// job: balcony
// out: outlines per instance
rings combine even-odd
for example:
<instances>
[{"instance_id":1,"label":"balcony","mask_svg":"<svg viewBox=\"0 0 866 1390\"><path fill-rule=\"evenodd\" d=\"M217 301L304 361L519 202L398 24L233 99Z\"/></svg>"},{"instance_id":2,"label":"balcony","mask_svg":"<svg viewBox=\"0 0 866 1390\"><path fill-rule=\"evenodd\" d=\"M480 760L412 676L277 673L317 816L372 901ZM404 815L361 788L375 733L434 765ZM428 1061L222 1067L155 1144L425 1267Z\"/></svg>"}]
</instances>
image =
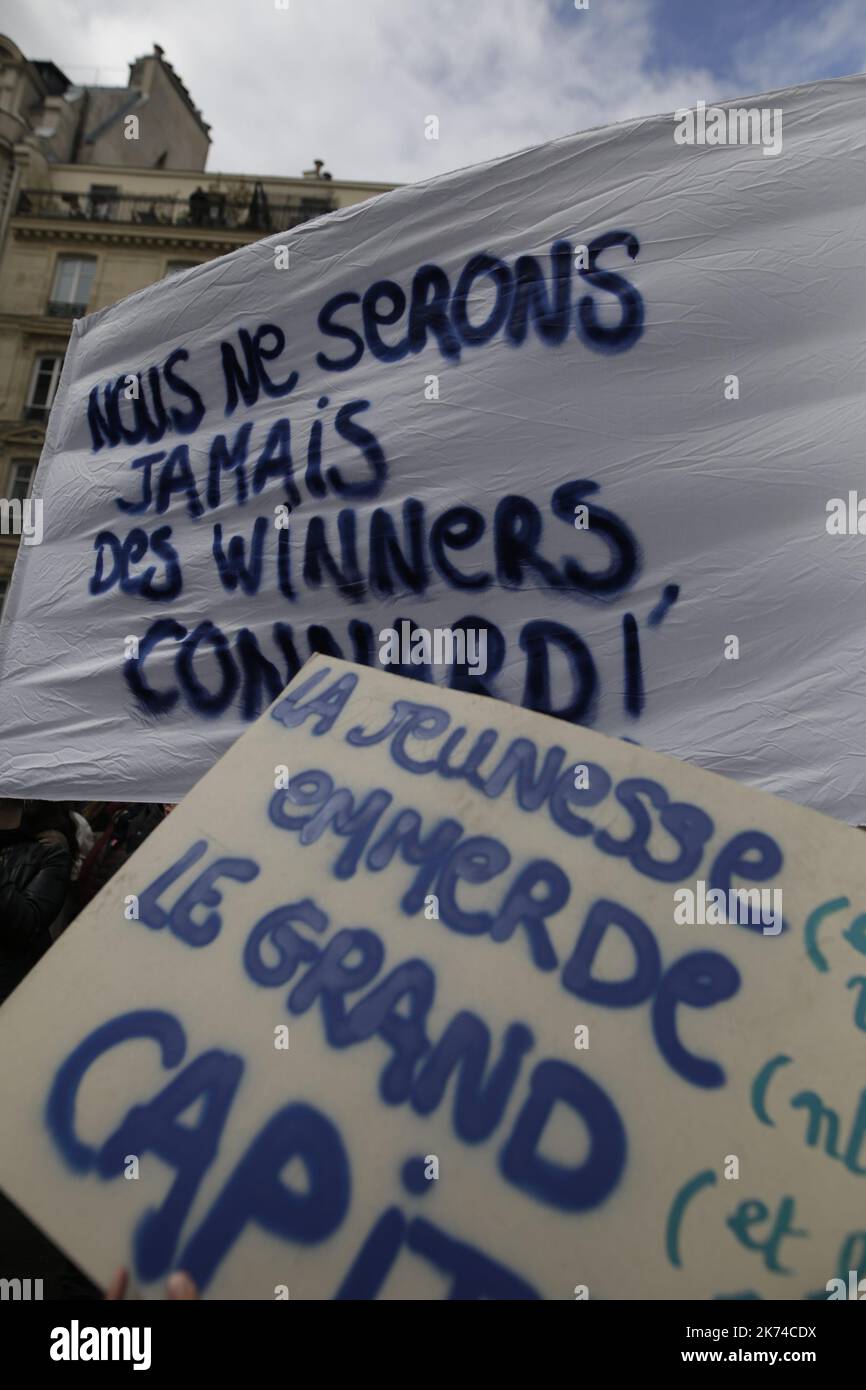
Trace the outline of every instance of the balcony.
<instances>
[{"instance_id":1,"label":"balcony","mask_svg":"<svg viewBox=\"0 0 866 1390\"><path fill-rule=\"evenodd\" d=\"M62 301L52 300L47 304L46 312L48 316L64 318L79 318L84 317L87 311L87 303L70 303Z\"/></svg>"},{"instance_id":2,"label":"balcony","mask_svg":"<svg viewBox=\"0 0 866 1390\"><path fill-rule=\"evenodd\" d=\"M254 237L289 229L333 210L336 204L329 198L306 198L271 203L260 184L250 188L250 197L230 198L225 193L199 188L185 198L51 190L21 190L15 214L22 217L130 226L198 230L232 231ZM49 307L49 313L78 314L81 306Z\"/></svg>"}]
</instances>

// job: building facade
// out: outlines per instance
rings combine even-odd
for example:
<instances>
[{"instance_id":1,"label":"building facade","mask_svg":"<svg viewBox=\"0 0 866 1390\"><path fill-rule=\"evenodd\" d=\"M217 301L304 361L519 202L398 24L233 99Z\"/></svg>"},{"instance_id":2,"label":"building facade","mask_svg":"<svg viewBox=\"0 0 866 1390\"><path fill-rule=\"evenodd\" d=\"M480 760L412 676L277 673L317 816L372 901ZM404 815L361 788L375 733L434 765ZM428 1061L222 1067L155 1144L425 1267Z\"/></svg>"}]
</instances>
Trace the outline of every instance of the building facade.
<instances>
[{"instance_id":1,"label":"building facade","mask_svg":"<svg viewBox=\"0 0 866 1390\"><path fill-rule=\"evenodd\" d=\"M257 239L383 192L394 185L337 180L324 171L321 160L297 178L205 173L210 130L160 47L131 63L127 88L75 86L53 63L27 60L11 40L0 35L0 499L24 501L30 492L73 321L179 270L225 254ZM0 533L0 609L7 593L18 543L17 535Z\"/></svg>"}]
</instances>

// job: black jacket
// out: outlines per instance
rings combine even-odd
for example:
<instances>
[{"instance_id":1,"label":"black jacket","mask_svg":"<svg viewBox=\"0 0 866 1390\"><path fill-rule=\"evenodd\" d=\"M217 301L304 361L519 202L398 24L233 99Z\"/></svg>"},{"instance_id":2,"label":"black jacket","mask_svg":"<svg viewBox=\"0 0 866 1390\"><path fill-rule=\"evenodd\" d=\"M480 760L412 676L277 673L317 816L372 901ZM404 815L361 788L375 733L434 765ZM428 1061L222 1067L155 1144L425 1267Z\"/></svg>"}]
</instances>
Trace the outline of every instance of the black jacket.
<instances>
[{"instance_id":1,"label":"black jacket","mask_svg":"<svg viewBox=\"0 0 866 1390\"><path fill-rule=\"evenodd\" d=\"M71 877L72 857L68 849L58 844L44 843L20 831L0 831L0 1002L7 997L51 944L49 928L63 906Z\"/></svg>"}]
</instances>

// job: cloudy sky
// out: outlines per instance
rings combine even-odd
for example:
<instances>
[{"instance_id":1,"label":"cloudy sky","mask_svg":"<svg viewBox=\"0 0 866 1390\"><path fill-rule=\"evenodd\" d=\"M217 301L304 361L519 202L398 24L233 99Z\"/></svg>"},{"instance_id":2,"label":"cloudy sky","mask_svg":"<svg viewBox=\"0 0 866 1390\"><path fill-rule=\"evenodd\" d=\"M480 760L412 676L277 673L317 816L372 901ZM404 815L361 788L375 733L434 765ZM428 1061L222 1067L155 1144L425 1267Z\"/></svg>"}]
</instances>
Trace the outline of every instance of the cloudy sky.
<instances>
[{"instance_id":1,"label":"cloudy sky","mask_svg":"<svg viewBox=\"0 0 866 1390\"><path fill-rule=\"evenodd\" d=\"M75 82L125 85L128 61L160 43L213 130L208 170L294 176L319 156L336 177L409 182L599 124L719 98L743 96L821 77L861 71L866 67L866 3L862 0L589 0L589 9L578 11L573 0L145 0L0 0L0 25L30 57L52 59ZM439 141L424 139L424 121L430 114L439 117Z\"/></svg>"}]
</instances>

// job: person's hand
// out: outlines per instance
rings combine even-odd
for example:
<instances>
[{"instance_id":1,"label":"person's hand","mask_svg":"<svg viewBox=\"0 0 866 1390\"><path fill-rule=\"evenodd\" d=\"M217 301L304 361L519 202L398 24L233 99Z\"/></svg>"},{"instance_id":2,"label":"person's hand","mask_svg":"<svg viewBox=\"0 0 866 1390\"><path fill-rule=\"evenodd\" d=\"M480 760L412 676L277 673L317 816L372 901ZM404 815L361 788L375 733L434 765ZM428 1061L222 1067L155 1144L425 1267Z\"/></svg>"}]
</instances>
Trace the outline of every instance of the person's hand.
<instances>
[{"instance_id":1,"label":"person's hand","mask_svg":"<svg viewBox=\"0 0 866 1390\"><path fill-rule=\"evenodd\" d=\"M61 831L49 829L37 833L35 838L42 843L59 845L64 848L68 848L68 842L66 837Z\"/></svg>"},{"instance_id":2,"label":"person's hand","mask_svg":"<svg viewBox=\"0 0 866 1390\"><path fill-rule=\"evenodd\" d=\"M172 1300L199 1300L199 1293L195 1284L189 1275L183 1271L177 1271L169 1277L166 1287L167 1299ZM116 1272L105 1294L105 1301L120 1301L124 1298L128 1283L128 1273L126 1269L120 1268Z\"/></svg>"}]
</instances>

